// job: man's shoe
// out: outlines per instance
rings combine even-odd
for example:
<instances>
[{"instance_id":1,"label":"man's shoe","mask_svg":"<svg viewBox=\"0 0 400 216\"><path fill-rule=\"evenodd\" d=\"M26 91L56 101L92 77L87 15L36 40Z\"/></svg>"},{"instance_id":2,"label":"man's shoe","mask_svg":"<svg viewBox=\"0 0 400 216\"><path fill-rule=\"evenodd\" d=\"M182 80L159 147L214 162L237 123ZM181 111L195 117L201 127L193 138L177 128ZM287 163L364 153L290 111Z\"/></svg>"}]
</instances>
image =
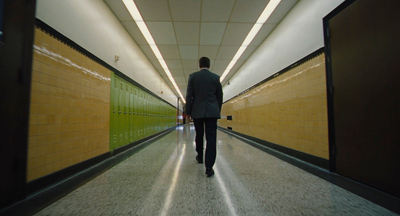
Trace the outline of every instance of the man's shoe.
<instances>
[{"instance_id":1,"label":"man's shoe","mask_svg":"<svg viewBox=\"0 0 400 216\"><path fill-rule=\"evenodd\" d=\"M203 160L199 159L199 156L196 156L196 159L199 164L203 164Z\"/></svg>"},{"instance_id":2,"label":"man's shoe","mask_svg":"<svg viewBox=\"0 0 400 216\"><path fill-rule=\"evenodd\" d=\"M207 177L212 177L210 176L214 175L214 170L211 168L206 168L206 173Z\"/></svg>"}]
</instances>

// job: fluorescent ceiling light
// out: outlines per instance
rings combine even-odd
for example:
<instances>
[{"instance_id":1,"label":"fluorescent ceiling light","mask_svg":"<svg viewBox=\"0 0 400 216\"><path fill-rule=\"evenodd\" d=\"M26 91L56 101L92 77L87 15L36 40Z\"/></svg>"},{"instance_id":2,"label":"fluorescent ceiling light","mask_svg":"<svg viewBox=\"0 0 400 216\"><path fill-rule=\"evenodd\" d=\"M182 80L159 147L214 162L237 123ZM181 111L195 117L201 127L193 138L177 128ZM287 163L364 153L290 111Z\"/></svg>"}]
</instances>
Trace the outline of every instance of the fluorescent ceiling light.
<instances>
[{"instance_id":1,"label":"fluorescent ceiling light","mask_svg":"<svg viewBox=\"0 0 400 216\"><path fill-rule=\"evenodd\" d=\"M251 42L257 34L263 25L268 19L273 12L282 0L270 0L270 1L267 5L264 10L261 14L257 21L253 26L251 30L246 37L241 46L229 64L220 78L221 83L222 82L228 74L242 54L243 54L247 47Z\"/></svg>"},{"instance_id":2,"label":"fluorescent ceiling light","mask_svg":"<svg viewBox=\"0 0 400 216\"><path fill-rule=\"evenodd\" d=\"M256 23L260 23L264 24L268 19L273 12L279 4L282 1L280 0L271 0L267 5L266 7L260 16Z\"/></svg>"},{"instance_id":3,"label":"fluorescent ceiling light","mask_svg":"<svg viewBox=\"0 0 400 216\"><path fill-rule=\"evenodd\" d=\"M242 46L248 46L257 34L261 28L262 28L263 24L255 23L257 24L254 24L252 28L246 37L242 44Z\"/></svg>"},{"instance_id":4,"label":"fluorescent ceiling light","mask_svg":"<svg viewBox=\"0 0 400 216\"><path fill-rule=\"evenodd\" d=\"M235 55L232 60L236 60L237 61L241 56L244 52L246 50L247 46L241 46Z\"/></svg>"},{"instance_id":5,"label":"fluorescent ceiling light","mask_svg":"<svg viewBox=\"0 0 400 216\"><path fill-rule=\"evenodd\" d=\"M136 5L133 0L122 0L125 6L136 23L152 50L159 62L163 68L169 79L178 93L184 103L186 103L185 99L182 94L174 79L172 75L155 42L144 21Z\"/></svg>"}]
</instances>

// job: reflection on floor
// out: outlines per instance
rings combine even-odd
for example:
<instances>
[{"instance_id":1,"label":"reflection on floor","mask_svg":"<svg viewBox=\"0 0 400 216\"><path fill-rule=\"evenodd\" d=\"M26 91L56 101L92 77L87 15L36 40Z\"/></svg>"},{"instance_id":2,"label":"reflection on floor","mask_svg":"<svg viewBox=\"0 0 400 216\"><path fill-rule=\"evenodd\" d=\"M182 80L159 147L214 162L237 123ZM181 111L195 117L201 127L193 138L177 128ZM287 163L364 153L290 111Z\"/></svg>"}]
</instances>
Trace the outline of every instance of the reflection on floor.
<instances>
[{"instance_id":1,"label":"reflection on floor","mask_svg":"<svg viewBox=\"0 0 400 216\"><path fill-rule=\"evenodd\" d=\"M214 176L206 178L204 165L198 164L195 159L194 132L193 125L178 126L175 130L138 152L116 166L44 209L35 215L280 215L398 215L341 188L259 150L223 132L218 131L217 156Z\"/></svg>"}]
</instances>

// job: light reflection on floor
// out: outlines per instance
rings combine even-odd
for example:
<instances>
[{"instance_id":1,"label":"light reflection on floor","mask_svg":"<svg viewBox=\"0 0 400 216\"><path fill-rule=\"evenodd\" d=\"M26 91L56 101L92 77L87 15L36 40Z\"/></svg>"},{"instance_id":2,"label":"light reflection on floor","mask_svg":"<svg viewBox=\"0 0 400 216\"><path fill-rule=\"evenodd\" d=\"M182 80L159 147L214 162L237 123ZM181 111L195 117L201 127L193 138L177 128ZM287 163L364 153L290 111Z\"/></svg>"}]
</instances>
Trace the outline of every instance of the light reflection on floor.
<instances>
[{"instance_id":1,"label":"light reflection on floor","mask_svg":"<svg viewBox=\"0 0 400 216\"><path fill-rule=\"evenodd\" d=\"M35 215L234 215L383 215L397 215L387 210L298 168L276 158L218 130L217 155L216 163L214 167L215 175L209 178L206 177L204 164L198 164L195 159L194 129L192 124L179 127L101 175L44 209Z\"/></svg>"}]
</instances>

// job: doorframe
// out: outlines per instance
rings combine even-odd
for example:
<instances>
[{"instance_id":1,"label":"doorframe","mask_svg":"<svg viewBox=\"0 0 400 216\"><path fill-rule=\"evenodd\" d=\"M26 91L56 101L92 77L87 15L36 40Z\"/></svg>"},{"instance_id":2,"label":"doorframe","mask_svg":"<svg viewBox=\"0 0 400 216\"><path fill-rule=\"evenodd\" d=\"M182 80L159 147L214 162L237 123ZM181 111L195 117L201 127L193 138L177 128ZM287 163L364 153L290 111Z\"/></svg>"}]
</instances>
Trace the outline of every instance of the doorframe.
<instances>
[{"instance_id":1,"label":"doorframe","mask_svg":"<svg viewBox=\"0 0 400 216\"><path fill-rule=\"evenodd\" d=\"M336 173L336 145L335 141L334 118L334 100L333 102L334 88L332 78L331 51L329 22L331 18L332 18L357 0L345 0L345 1L323 18L323 25L324 43L326 67L326 83L328 120L328 128L329 150L329 171Z\"/></svg>"},{"instance_id":2,"label":"doorframe","mask_svg":"<svg viewBox=\"0 0 400 216\"><path fill-rule=\"evenodd\" d=\"M3 35L0 44L0 48L15 50L19 56L15 61L20 61L18 70L13 69L2 71L3 77L11 77L13 81L7 86L3 86L7 91L2 92L2 103L6 102L10 100L14 101L14 106L4 107L1 108L2 118L5 117L12 121L1 121L2 134L12 134L8 139L4 138L1 145L13 146L12 154L9 159L4 159L6 163L13 167L13 172L9 173L2 173L10 178L14 178L15 185L13 185L11 197L9 193L1 196L7 196L4 202L1 203L0 208L3 208L11 204L26 198L26 184L28 149L28 141L29 119L31 84L33 47L35 20L36 0L24 1L26 0L12 1L8 1L4 0L4 4ZM14 41L6 41L11 36L7 34L14 34L21 38ZM9 86L16 86L12 89L7 89ZM10 50L3 50L7 52Z\"/></svg>"}]
</instances>

